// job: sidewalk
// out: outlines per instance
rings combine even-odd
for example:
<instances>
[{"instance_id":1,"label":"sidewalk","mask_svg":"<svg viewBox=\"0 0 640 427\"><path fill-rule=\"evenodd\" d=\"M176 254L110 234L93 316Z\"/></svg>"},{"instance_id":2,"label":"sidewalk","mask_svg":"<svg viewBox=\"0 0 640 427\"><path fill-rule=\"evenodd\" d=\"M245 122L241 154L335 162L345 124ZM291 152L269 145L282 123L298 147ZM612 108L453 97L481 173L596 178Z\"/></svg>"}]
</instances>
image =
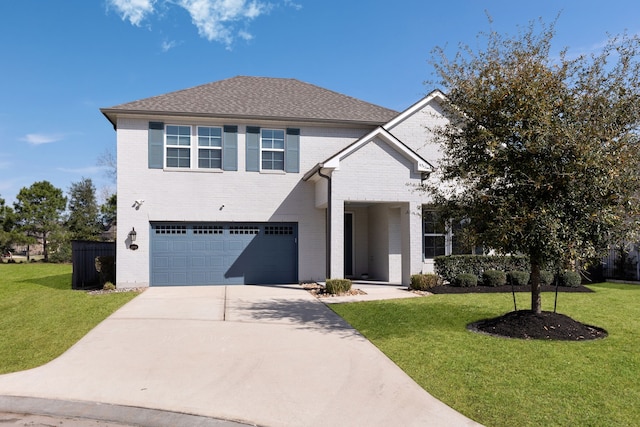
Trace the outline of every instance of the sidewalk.
<instances>
[{"instance_id":1,"label":"sidewalk","mask_svg":"<svg viewBox=\"0 0 640 427\"><path fill-rule=\"evenodd\" d=\"M0 395L8 399L22 397L86 404L111 405L100 420L127 423L126 409L143 408L185 414L263 426L458 426L478 425L430 396L376 348L321 302L297 285L287 286L251 286L150 288L104 321L62 356L46 365L32 370L0 376ZM12 412L3 406L0 398L0 411Z\"/></svg>"}]
</instances>

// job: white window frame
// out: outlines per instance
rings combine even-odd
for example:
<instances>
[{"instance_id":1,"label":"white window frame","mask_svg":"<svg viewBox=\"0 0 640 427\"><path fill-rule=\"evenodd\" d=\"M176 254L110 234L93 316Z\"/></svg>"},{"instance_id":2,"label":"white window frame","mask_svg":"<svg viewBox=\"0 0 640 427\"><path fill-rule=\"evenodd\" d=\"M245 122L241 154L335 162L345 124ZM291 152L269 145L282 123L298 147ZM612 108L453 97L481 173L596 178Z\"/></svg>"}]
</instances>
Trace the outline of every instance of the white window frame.
<instances>
[{"instance_id":1,"label":"white window frame","mask_svg":"<svg viewBox=\"0 0 640 427\"><path fill-rule=\"evenodd\" d=\"M285 154L286 134L286 129L268 128L260 128L260 154L259 163L261 171L275 171L284 172L285 170L286 152ZM273 148L273 142L271 147L264 148L263 144L264 138L263 136L265 131L276 132L282 132L282 148ZM275 153L282 153L282 168L264 168L263 157L264 152ZM272 166L275 160L271 160ZM275 141L275 137L270 140Z\"/></svg>"},{"instance_id":2,"label":"white window frame","mask_svg":"<svg viewBox=\"0 0 640 427\"><path fill-rule=\"evenodd\" d=\"M196 155L197 159L196 166L197 169L206 170L222 170L223 164L223 149L224 131L222 126L196 126L196 134L194 139L196 140ZM200 167L200 150L213 151L218 151L220 154L220 167ZM200 129L219 129L220 133L220 145L218 146L205 145L201 146L200 143L200 138L208 138L210 142L212 138L209 136L200 136Z\"/></svg>"},{"instance_id":3,"label":"white window frame","mask_svg":"<svg viewBox=\"0 0 640 427\"><path fill-rule=\"evenodd\" d=\"M191 125L175 124L166 124L164 134L164 164L166 168L175 169L192 169L193 159L192 160L193 128ZM168 149L187 149L189 153L188 160L189 158L189 166L169 166L168 163L169 158L168 153ZM185 136L180 134L180 128L189 128L189 144L180 144L180 139ZM178 144L169 144L169 138L176 135L178 139ZM169 127L176 127L178 132L178 133L169 134ZM179 161L183 157L178 157Z\"/></svg>"}]
</instances>

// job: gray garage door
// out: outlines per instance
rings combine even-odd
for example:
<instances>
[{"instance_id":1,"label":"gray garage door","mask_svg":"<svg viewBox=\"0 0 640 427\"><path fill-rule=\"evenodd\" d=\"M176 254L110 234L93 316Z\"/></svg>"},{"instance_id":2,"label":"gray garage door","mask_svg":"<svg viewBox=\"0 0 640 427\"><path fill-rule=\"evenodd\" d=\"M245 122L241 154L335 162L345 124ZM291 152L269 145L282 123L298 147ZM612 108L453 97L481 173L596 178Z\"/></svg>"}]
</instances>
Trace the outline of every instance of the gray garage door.
<instances>
[{"instance_id":1,"label":"gray garage door","mask_svg":"<svg viewBox=\"0 0 640 427\"><path fill-rule=\"evenodd\" d=\"M151 286L258 284L297 283L297 223L290 223L151 223Z\"/></svg>"}]
</instances>

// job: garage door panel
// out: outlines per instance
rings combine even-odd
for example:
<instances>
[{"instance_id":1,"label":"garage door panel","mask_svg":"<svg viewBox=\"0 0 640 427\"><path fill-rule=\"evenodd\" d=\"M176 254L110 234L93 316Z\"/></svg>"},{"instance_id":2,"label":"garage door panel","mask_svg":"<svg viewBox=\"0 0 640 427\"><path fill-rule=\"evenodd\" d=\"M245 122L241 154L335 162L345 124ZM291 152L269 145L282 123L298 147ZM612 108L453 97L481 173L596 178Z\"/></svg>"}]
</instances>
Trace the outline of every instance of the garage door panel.
<instances>
[{"instance_id":1,"label":"garage door panel","mask_svg":"<svg viewBox=\"0 0 640 427\"><path fill-rule=\"evenodd\" d=\"M297 283L297 223L280 224L258 223L219 223L205 224L152 224L151 241L151 286L174 285L249 284Z\"/></svg>"}]
</instances>

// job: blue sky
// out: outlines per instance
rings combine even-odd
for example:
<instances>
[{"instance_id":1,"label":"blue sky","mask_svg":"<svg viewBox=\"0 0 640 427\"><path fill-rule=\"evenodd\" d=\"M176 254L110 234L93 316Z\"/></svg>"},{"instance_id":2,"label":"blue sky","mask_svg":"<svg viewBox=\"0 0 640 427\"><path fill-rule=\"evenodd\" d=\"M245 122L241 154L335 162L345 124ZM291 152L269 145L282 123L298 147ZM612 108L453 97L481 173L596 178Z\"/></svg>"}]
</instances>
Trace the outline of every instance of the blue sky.
<instances>
[{"instance_id":1,"label":"blue sky","mask_svg":"<svg viewBox=\"0 0 640 427\"><path fill-rule=\"evenodd\" d=\"M592 51L612 34L640 32L640 4L635 1L497 1L451 0L444 2L421 0L190 0L22 0L0 2L0 116L0 196L12 205L19 190L43 179L67 192L72 183L91 177L99 192L114 187L97 165L97 158L108 149L115 153L115 131L98 109L240 75L294 78L397 110L404 110L434 88L423 83L433 76L427 61L434 46L447 46L447 52L454 54L459 43L476 44L477 33L490 29L485 10L493 17L493 29L511 35L540 17L549 24L561 12L556 28L555 47L569 47L574 54Z\"/></svg>"}]
</instances>

